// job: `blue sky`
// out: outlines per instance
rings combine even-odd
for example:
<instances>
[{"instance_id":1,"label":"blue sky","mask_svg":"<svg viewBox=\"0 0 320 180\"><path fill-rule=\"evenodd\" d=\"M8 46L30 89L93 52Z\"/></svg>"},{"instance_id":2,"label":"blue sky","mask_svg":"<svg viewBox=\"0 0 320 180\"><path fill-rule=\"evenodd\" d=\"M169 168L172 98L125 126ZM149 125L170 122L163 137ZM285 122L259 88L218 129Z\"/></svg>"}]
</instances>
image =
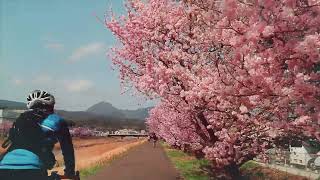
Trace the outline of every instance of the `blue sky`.
<instances>
[{"instance_id":1,"label":"blue sky","mask_svg":"<svg viewBox=\"0 0 320 180\"><path fill-rule=\"evenodd\" d=\"M0 95L0 99L12 100L17 101L24 102L28 93L34 89L43 89L48 91L55 95L58 109L75 110L83 110L96 103L102 101L106 101L111 103L116 107L123 109L133 109L150 106L155 103L151 101L146 101L144 97L133 97L131 91L122 95L117 71L111 69L111 63L106 54L109 48L115 44L116 40L112 34L102 23L97 20L96 15L103 20L105 14L111 7L115 13L119 15L125 13L123 1L119 0L30 0L0 0Z\"/></svg>"}]
</instances>

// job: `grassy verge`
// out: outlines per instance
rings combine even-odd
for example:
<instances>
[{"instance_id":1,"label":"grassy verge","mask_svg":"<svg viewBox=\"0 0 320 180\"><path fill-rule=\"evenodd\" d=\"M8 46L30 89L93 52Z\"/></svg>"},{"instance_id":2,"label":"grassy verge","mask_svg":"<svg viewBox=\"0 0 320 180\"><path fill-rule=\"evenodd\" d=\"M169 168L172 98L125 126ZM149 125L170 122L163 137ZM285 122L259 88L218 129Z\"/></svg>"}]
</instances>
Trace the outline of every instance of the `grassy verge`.
<instances>
[{"instance_id":1,"label":"grassy verge","mask_svg":"<svg viewBox=\"0 0 320 180\"><path fill-rule=\"evenodd\" d=\"M109 160L102 163L100 163L92 167L80 170L80 179L85 179L90 176L94 175L101 169L109 165L114 161L126 155L130 149L135 148L133 147L129 149L127 149L129 150L123 153L119 154L118 154L112 157L112 159L109 159Z\"/></svg>"},{"instance_id":2,"label":"grassy verge","mask_svg":"<svg viewBox=\"0 0 320 180\"><path fill-rule=\"evenodd\" d=\"M164 148L167 155L185 180L208 180L210 179L208 173L203 169L201 167L209 165L209 161L202 159L199 160L194 157L175 149L170 148L169 146L163 143L161 144Z\"/></svg>"},{"instance_id":3,"label":"grassy verge","mask_svg":"<svg viewBox=\"0 0 320 180\"><path fill-rule=\"evenodd\" d=\"M265 178L266 174L262 171L260 169L260 165L255 162L250 160L243 164L240 168L241 173L249 179L258 178L258 179L261 178Z\"/></svg>"},{"instance_id":4,"label":"grassy verge","mask_svg":"<svg viewBox=\"0 0 320 180\"><path fill-rule=\"evenodd\" d=\"M182 152L182 151L170 148L169 146L162 142L162 146L163 146L167 155L185 180L206 180L213 179L213 177L210 177L209 173L202 168L201 167L209 165L209 161L202 159L199 160L194 157ZM299 176L287 173L279 170L273 169L266 167L260 165L254 161L249 161L245 163L240 167L241 174L243 175L243 179L252 180L272 179L283 180L290 180L292 179L297 180L306 180L306 177ZM316 180L320 180L320 176L319 178Z\"/></svg>"},{"instance_id":5,"label":"grassy verge","mask_svg":"<svg viewBox=\"0 0 320 180\"><path fill-rule=\"evenodd\" d=\"M96 165L96 166L86 169L80 171L80 175L81 179L84 179L97 173L102 167L102 165Z\"/></svg>"}]
</instances>

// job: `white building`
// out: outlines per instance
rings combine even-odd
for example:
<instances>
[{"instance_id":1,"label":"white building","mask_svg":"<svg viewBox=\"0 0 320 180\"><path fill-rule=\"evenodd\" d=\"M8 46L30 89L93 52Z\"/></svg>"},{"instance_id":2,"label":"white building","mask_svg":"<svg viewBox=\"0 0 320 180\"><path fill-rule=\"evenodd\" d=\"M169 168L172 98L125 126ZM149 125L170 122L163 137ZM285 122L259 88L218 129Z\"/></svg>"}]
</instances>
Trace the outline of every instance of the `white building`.
<instances>
[{"instance_id":1,"label":"white building","mask_svg":"<svg viewBox=\"0 0 320 180\"><path fill-rule=\"evenodd\" d=\"M97 136L104 137L109 135L109 131L105 132L101 131L96 131L98 130L94 131L93 132L95 136Z\"/></svg>"},{"instance_id":2,"label":"white building","mask_svg":"<svg viewBox=\"0 0 320 180\"><path fill-rule=\"evenodd\" d=\"M137 134L139 134L139 132L135 130L129 129L120 129L122 130L118 130L114 132L114 134L121 135Z\"/></svg>"},{"instance_id":3,"label":"white building","mask_svg":"<svg viewBox=\"0 0 320 180\"><path fill-rule=\"evenodd\" d=\"M290 153L290 164L294 164L299 165L308 166L311 161L310 160L315 158L317 156L316 153L315 149L310 146L306 143L304 143L300 145L302 146L291 146L289 147Z\"/></svg>"},{"instance_id":4,"label":"white building","mask_svg":"<svg viewBox=\"0 0 320 180\"><path fill-rule=\"evenodd\" d=\"M120 129L122 130L118 130L113 133L119 135L124 135L129 134L129 133L128 129Z\"/></svg>"},{"instance_id":5,"label":"white building","mask_svg":"<svg viewBox=\"0 0 320 180\"><path fill-rule=\"evenodd\" d=\"M17 118L18 118L21 113L25 112L25 110L15 109L0 109L0 123L3 123L5 121L13 121Z\"/></svg>"}]
</instances>

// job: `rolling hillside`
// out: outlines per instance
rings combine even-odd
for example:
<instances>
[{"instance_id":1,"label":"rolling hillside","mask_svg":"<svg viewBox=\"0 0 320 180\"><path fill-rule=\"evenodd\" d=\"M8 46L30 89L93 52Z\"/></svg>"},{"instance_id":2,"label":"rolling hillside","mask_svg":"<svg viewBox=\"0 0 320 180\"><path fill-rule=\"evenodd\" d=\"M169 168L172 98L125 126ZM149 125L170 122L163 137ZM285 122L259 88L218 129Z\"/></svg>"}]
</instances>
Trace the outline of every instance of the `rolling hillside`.
<instances>
[{"instance_id":1,"label":"rolling hillside","mask_svg":"<svg viewBox=\"0 0 320 180\"><path fill-rule=\"evenodd\" d=\"M74 111L56 110L56 113L60 115L72 125L80 126L95 127L99 127L105 129L112 130L122 128L145 129L145 118L147 117L149 108L145 108L134 110L121 110L114 107L109 103L105 102L101 102L92 106L86 111ZM26 109L25 103L18 102L5 100L0 100L0 108L9 110L12 109Z\"/></svg>"},{"instance_id":2,"label":"rolling hillside","mask_svg":"<svg viewBox=\"0 0 320 180\"><path fill-rule=\"evenodd\" d=\"M0 109L26 109L26 104L24 103L12 101L4 100L0 100Z\"/></svg>"},{"instance_id":3,"label":"rolling hillside","mask_svg":"<svg viewBox=\"0 0 320 180\"><path fill-rule=\"evenodd\" d=\"M148 116L148 112L151 108L152 107L146 108L142 108L134 110L124 110L115 108L113 105L107 102L100 102L88 108L87 112L98 115L109 117L115 117L129 119L139 119L143 120L144 119Z\"/></svg>"}]
</instances>

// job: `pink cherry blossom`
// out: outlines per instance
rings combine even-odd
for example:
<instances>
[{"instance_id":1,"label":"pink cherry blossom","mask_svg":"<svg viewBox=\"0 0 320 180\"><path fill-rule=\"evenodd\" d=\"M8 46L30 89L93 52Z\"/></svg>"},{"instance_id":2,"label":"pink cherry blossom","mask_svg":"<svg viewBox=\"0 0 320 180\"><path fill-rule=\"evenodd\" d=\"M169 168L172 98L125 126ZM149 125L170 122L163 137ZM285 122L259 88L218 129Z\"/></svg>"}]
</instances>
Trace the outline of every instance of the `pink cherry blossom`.
<instances>
[{"instance_id":1,"label":"pink cherry blossom","mask_svg":"<svg viewBox=\"0 0 320 180\"><path fill-rule=\"evenodd\" d=\"M176 148L187 148L194 153L199 151L221 171L238 167L243 163L264 152L273 141L271 137L288 135L303 136L320 139L319 111L320 107L319 69L320 57L319 53L320 47L319 31L320 23L320 7L317 1L271 1L267 0L251 1L228 0L224 1L192 0L175 1L167 0L131 0L128 4L128 15L123 18L112 17L106 20L106 25L115 35L121 44L113 49L112 61L119 69L123 85L132 85L139 91L151 98L158 98L160 103L152 110L148 120L148 127Z\"/></svg>"}]
</instances>

